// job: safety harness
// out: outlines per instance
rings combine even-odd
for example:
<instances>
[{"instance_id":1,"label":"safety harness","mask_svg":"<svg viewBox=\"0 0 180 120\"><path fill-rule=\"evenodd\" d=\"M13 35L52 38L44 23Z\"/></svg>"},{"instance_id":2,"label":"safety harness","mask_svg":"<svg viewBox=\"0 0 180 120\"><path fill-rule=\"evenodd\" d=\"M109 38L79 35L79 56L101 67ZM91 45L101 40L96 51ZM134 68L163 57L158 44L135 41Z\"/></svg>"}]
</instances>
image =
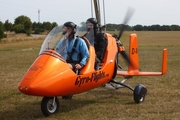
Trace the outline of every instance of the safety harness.
<instances>
[{"instance_id":1,"label":"safety harness","mask_svg":"<svg viewBox=\"0 0 180 120\"><path fill-rule=\"evenodd\" d=\"M73 46L72 51L68 53L69 57L68 61L67 59L68 62L79 63L82 57L80 53L78 55L78 61L74 61L72 58L72 56L76 51L76 49L79 37L77 37L74 42Z\"/></svg>"}]
</instances>

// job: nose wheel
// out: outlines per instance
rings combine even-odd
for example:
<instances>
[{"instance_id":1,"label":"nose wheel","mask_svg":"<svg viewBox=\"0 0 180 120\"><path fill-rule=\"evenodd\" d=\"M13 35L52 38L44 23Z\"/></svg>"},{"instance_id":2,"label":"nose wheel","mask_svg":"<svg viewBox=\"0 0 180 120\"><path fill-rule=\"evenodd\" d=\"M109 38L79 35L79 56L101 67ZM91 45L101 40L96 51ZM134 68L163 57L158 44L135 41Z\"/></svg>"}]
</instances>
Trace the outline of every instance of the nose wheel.
<instances>
[{"instance_id":1,"label":"nose wheel","mask_svg":"<svg viewBox=\"0 0 180 120\"><path fill-rule=\"evenodd\" d=\"M57 113L59 109L59 101L57 97L44 97L42 100L41 105L41 109L42 113L46 116L50 116L49 115Z\"/></svg>"}]
</instances>

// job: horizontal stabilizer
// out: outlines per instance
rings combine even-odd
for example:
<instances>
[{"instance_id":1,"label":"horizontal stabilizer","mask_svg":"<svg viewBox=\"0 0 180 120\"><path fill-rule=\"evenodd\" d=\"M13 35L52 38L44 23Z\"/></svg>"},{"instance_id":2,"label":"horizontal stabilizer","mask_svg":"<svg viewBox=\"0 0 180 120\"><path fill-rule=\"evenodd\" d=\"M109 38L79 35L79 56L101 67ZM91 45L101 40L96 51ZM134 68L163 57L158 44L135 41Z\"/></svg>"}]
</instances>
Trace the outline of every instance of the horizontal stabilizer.
<instances>
[{"instance_id":1,"label":"horizontal stabilizer","mask_svg":"<svg viewBox=\"0 0 180 120\"><path fill-rule=\"evenodd\" d=\"M124 76L159 76L165 74L167 71L167 49L164 49L163 51L162 66L162 71L160 72L140 72L139 70L135 70L121 71L117 71L117 75Z\"/></svg>"}]
</instances>

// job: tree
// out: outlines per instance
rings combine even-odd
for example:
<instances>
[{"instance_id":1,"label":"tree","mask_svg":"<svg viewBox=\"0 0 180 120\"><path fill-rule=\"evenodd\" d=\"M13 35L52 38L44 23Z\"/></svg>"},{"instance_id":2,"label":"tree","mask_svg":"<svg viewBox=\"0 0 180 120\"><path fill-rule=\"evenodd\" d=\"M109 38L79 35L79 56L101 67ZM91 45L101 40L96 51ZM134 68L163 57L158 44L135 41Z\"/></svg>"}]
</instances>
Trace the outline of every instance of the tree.
<instances>
[{"instance_id":1,"label":"tree","mask_svg":"<svg viewBox=\"0 0 180 120\"><path fill-rule=\"evenodd\" d=\"M34 34L41 34L39 33L44 32L43 26L42 23L38 22L39 23L33 22L32 25L32 29L34 32Z\"/></svg>"},{"instance_id":2,"label":"tree","mask_svg":"<svg viewBox=\"0 0 180 120\"><path fill-rule=\"evenodd\" d=\"M21 24L16 24L16 26L15 24L13 28L16 33L25 33L24 26Z\"/></svg>"},{"instance_id":3,"label":"tree","mask_svg":"<svg viewBox=\"0 0 180 120\"><path fill-rule=\"evenodd\" d=\"M59 25L55 22L52 23L52 28L56 27L57 26Z\"/></svg>"},{"instance_id":4,"label":"tree","mask_svg":"<svg viewBox=\"0 0 180 120\"><path fill-rule=\"evenodd\" d=\"M4 36L4 29L3 24L0 20L0 41Z\"/></svg>"},{"instance_id":5,"label":"tree","mask_svg":"<svg viewBox=\"0 0 180 120\"><path fill-rule=\"evenodd\" d=\"M161 26L161 31L171 31L171 30L170 26L166 25L162 25L164 26Z\"/></svg>"},{"instance_id":6,"label":"tree","mask_svg":"<svg viewBox=\"0 0 180 120\"><path fill-rule=\"evenodd\" d=\"M49 22L43 22L43 25L44 31L48 30L49 32L52 28L52 24Z\"/></svg>"},{"instance_id":7,"label":"tree","mask_svg":"<svg viewBox=\"0 0 180 120\"><path fill-rule=\"evenodd\" d=\"M125 25L125 29L128 31L132 31L133 29L131 26L127 25Z\"/></svg>"},{"instance_id":8,"label":"tree","mask_svg":"<svg viewBox=\"0 0 180 120\"><path fill-rule=\"evenodd\" d=\"M143 30L143 26L141 25L136 25L135 27L134 25L134 30L137 31L142 31Z\"/></svg>"},{"instance_id":9,"label":"tree","mask_svg":"<svg viewBox=\"0 0 180 120\"><path fill-rule=\"evenodd\" d=\"M32 23L29 17L25 16L21 15L23 16L18 16L15 20L14 25L14 29L16 33L20 33L18 32L20 31L27 34L28 35L32 34L31 33ZM19 29L21 30L18 30Z\"/></svg>"},{"instance_id":10,"label":"tree","mask_svg":"<svg viewBox=\"0 0 180 120\"><path fill-rule=\"evenodd\" d=\"M119 30L122 25L123 24L106 24L106 29L109 31Z\"/></svg>"},{"instance_id":11,"label":"tree","mask_svg":"<svg viewBox=\"0 0 180 120\"><path fill-rule=\"evenodd\" d=\"M9 20L6 20L4 24L4 27L5 31L11 31L13 26L12 23L9 22Z\"/></svg>"},{"instance_id":12,"label":"tree","mask_svg":"<svg viewBox=\"0 0 180 120\"><path fill-rule=\"evenodd\" d=\"M175 31L179 31L180 29L180 27L177 25L171 25L171 30Z\"/></svg>"}]
</instances>

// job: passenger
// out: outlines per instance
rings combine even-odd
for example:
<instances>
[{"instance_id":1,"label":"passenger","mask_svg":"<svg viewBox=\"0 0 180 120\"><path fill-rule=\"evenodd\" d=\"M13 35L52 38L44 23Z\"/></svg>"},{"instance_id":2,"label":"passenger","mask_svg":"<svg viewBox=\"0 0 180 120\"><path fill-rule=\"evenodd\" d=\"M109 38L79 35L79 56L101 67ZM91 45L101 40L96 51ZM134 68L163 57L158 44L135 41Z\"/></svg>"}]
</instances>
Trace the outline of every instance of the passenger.
<instances>
[{"instance_id":1,"label":"passenger","mask_svg":"<svg viewBox=\"0 0 180 120\"><path fill-rule=\"evenodd\" d=\"M104 35L98 28L98 23L96 19L94 18L90 18L86 20L87 33L85 35L89 40L92 46L94 46L96 55L95 65L95 69L98 70L99 68L100 63L103 61L104 56L107 44L107 40L105 39Z\"/></svg>"},{"instance_id":2,"label":"passenger","mask_svg":"<svg viewBox=\"0 0 180 120\"><path fill-rule=\"evenodd\" d=\"M94 46L96 55L98 59L102 62L106 48L107 44L107 40L105 39L104 35L98 28L98 23L96 19L94 18L91 18L87 19L86 23L87 31L94 29L93 30L94 37L91 37L95 40L90 40L91 45ZM88 39L88 33L84 36L87 36Z\"/></svg>"},{"instance_id":3,"label":"passenger","mask_svg":"<svg viewBox=\"0 0 180 120\"><path fill-rule=\"evenodd\" d=\"M61 34L65 35L65 39L59 41L55 49L58 53L60 53L69 65L71 69L76 72L78 70L82 69L86 64L89 58L89 52L86 43L80 38L75 36L76 30L76 25L72 22L65 22L63 26L63 33Z\"/></svg>"}]
</instances>

